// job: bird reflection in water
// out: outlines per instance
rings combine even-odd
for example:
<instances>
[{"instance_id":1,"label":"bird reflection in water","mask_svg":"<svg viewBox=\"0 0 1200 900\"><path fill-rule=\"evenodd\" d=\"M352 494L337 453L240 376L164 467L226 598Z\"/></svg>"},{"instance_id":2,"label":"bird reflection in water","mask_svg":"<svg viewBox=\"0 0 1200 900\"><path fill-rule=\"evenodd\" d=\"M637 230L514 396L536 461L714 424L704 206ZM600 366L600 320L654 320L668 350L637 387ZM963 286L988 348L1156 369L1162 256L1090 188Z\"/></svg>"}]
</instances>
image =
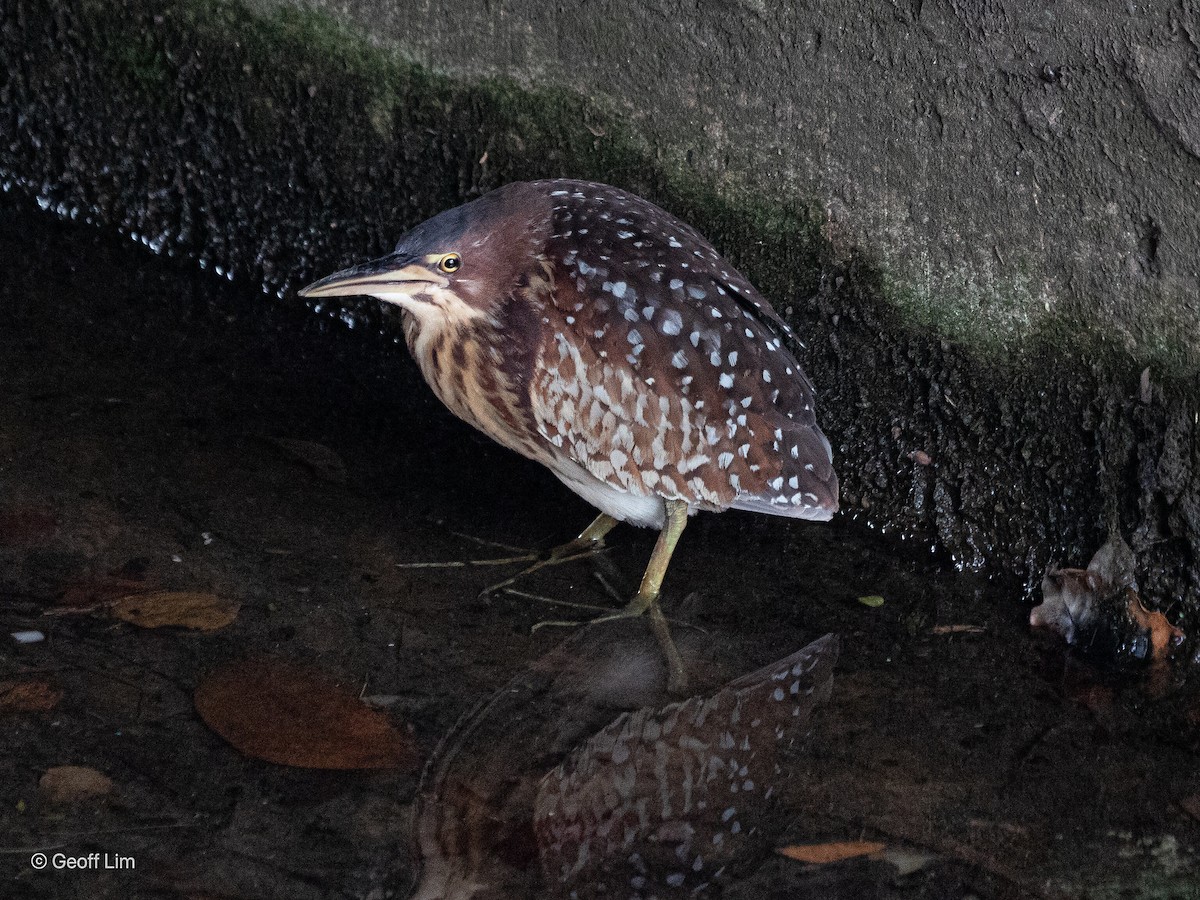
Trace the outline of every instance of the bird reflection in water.
<instances>
[{"instance_id":1,"label":"bird reflection in water","mask_svg":"<svg viewBox=\"0 0 1200 900\"><path fill-rule=\"evenodd\" d=\"M667 702L667 672L651 636L628 620L593 625L552 651L461 719L438 747L421 786L415 833L421 873L414 900L464 900L468 898L591 897L652 898L716 896L723 882L754 865L772 846L789 815L774 802L789 773L786 754L809 733L812 710L829 696L839 640L828 634L788 657L682 701ZM694 671L715 671L711 665L695 665Z\"/></svg>"}]
</instances>

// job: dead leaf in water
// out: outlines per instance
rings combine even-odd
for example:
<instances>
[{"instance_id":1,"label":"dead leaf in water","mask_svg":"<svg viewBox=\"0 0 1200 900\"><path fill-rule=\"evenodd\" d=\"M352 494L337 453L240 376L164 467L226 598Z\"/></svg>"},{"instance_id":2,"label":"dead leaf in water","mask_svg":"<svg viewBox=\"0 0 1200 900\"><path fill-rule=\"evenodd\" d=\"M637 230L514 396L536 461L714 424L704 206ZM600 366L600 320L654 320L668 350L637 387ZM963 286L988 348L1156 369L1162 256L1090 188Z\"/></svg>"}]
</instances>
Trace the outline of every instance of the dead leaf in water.
<instances>
[{"instance_id":1,"label":"dead leaf in water","mask_svg":"<svg viewBox=\"0 0 1200 900\"><path fill-rule=\"evenodd\" d=\"M80 802L104 796L111 792L113 785L112 780L100 772L89 767L67 765L51 768L39 779L39 788L47 800L53 804L66 804Z\"/></svg>"},{"instance_id":2,"label":"dead leaf in water","mask_svg":"<svg viewBox=\"0 0 1200 900\"><path fill-rule=\"evenodd\" d=\"M324 673L277 660L251 659L235 662L209 675L194 692L196 709L207 725L244 755L276 764L319 769L345 769L415 768L419 760L411 740L394 728L387 716L362 704L356 695L335 683Z\"/></svg>"},{"instance_id":3,"label":"dead leaf in water","mask_svg":"<svg viewBox=\"0 0 1200 900\"><path fill-rule=\"evenodd\" d=\"M339 455L329 448L319 443L297 439L281 438L271 438L270 442L284 452L288 458L307 467L318 477L335 484L344 484L347 478L345 464Z\"/></svg>"},{"instance_id":4,"label":"dead leaf in water","mask_svg":"<svg viewBox=\"0 0 1200 900\"><path fill-rule=\"evenodd\" d=\"M932 629L932 633L936 635L959 634L980 634L985 633L986 629L980 626L965 624L958 624L954 625L942 625L936 626Z\"/></svg>"},{"instance_id":5,"label":"dead leaf in water","mask_svg":"<svg viewBox=\"0 0 1200 900\"><path fill-rule=\"evenodd\" d=\"M212 593L157 591L126 596L113 601L109 608L112 616L143 628L179 627L208 632L223 628L235 621L240 607L236 602L222 598Z\"/></svg>"},{"instance_id":6,"label":"dead leaf in water","mask_svg":"<svg viewBox=\"0 0 1200 900\"><path fill-rule=\"evenodd\" d=\"M1043 602L1030 611L1029 623L1032 628L1047 628L1059 633L1068 644L1074 643L1080 629L1089 627L1095 618L1096 597L1106 586L1105 580L1095 572L1073 568L1048 571L1042 582Z\"/></svg>"},{"instance_id":7,"label":"dead leaf in water","mask_svg":"<svg viewBox=\"0 0 1200 900\"><path fill-rule=\"evenodd\" d=\"M886 849L885 843L866 841L847 841L805 845L794 845L776 849L779 854L797 861L817 865L823 865L860 857L875 856Z\"/></svg>"},{"instance_id":8,"label":"dead leaf in water","mask_svg":"<svg viewBox=\"0 0 1200 900\"><path fill-rule=\"evenodd\" d=\"M48 681L42 680L12 681L0 681L0 715L12 713L41 712L53 709L62 698L62 691L52 686Z\"/></svg>"},{"instance_id":9,"label":"dead leaf in water","mask_svg":"<svg viewBox=\"0 0 1200 900\"><path fill-rule=\"evenodd\" d=\"M1167 659L1172 648L1182 642L1184 635L1183 631L1170 624L1162 612L1146 610L1137 594L1131 589L1126 589L1127 605L1128 613L1137 625L1148 631L1151 645L1150 660L1159 661Z\"/></svg>"}]
</instances>

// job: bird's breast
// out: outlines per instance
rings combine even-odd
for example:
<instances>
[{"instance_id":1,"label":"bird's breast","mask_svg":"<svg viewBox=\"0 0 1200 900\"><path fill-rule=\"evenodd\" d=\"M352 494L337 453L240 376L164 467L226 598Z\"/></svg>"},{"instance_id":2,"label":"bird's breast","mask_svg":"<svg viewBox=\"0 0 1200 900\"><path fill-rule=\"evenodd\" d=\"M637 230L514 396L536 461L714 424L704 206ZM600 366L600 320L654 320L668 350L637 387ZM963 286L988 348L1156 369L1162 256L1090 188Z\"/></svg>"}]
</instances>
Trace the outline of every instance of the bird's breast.
<instances>
[{"instance_id":1,"label":"bird's breast","mask_svg":"<svg viewBox=\"0 0 1200 900\"><path fill-rule=\"evenodd\" d=\"M521 393L521 387L507 372L505 355L493 330L480 323L424 318L406 314L405 329L407 344L425 379L441 402L455 415L503 445L527 456L536 457L537 434L529 427L527 411L528 401Z\"/></svg>"}]
</instances>

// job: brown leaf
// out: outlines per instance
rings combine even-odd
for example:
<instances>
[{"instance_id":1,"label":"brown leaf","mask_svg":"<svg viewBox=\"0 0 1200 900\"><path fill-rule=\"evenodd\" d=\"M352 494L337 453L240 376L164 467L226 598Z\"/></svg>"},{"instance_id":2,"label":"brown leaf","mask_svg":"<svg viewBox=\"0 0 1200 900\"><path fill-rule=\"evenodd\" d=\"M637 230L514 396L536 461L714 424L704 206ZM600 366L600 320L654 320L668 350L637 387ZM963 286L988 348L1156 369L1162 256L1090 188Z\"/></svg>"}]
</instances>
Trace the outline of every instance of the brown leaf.
<instances>
[{"instance_id":1,"label":"brown leaf","mask_svg":"<svg viewBox=\"0 0 1200 900\"><path fill-rule=\"evenodd\" d=\"M1098 596L1106 590L1107 586L1102 577L1093 571L1074 568L1048 570L1042 581L1043 602L1030 611L1030 626L1036 628L1048 628L1057 632L1069 643L1074 643L1080 630L1090 627L1095 618Z\"/></svg>"},{"instance_id":2,"label":"brown leaf","mask_svg":"<svg viewBox=\"0 0 1200 900\"><path fill-rule=\"evenodd\" d=\"M236 620L239 604L210 593L157 591L123 597L112 602L110 612L115 617L143 628L174 626L203 631L214 631L227 626Z\"/></svg>"},{"instance_id":3,"label":"brown leaf","mask_svg":"<svg viewBox=\"0 0 1200 900\"><path fill-rule=\"evenodd\" d=\"M112 780L93 768L69 765L51 768L39 779L39 788L51 804L63 804L79 802L104 796L111 792L113 785Z\"/></svg>"},{"instance_id":4,"label":"brown leaf","mask_svg":"<svg viewBox=\"0 0 1200 900\"><path fill-rule=\"evenodd\" d=\"M776 849L777 852L791 859L810 864L822 865L854 858L877 855L886 849L886 845L880 842L862 841L847 841L805 845L794 845Z\"/></svg>"},{"instance_id":5,"label":"brown leaf","mask_svg":"<svg viewBox=\"0 0 1200 900\"><path fill-rule=\"evenodd\" d=\"M942 625L936 626L932 629L932 633L936 635L957 634L980 634L985 633L986 629L980 626L965 624L956 624L952 625Z\"/></svg>"},{"instance_id":6,"label":"brown leaf","mask_svg":"<svg viewBox=\"0 0 1200 900\"><path fill-rule=\"evenodd\" d=\"M54 708L62 698L62 692L51 685L48 681L40 680L14 681L0 681L0 715L11 713L38 712L47 711Z\"/></svg>"},{"instance_id":7,"label":"brown leaf","mask_svg":"<svg viewBox=\"0 0 1200 900\"><path fill-rule=\"evenodd\" d=\"M1126 590L1128 613L1138 626L1148 630L1151 647L1150 659L1155 662L1167 659L1172 648L1182 642L1184 634L1180 629L1172 626L1161 612L1147 610L1136 593L1131 589Z\"/></svg>"},{"instance_id":8,"label":"brown leaf","mask_svg":"<svg viewBox=\"0 0 1200 900\"><path fill-rule=\"evenodd\" d=\"M415 768L419 760L412 741L393 727L387 716L364 705L357 696L330 680L325 673L270 659L245 659L231 664L209 675L195 691L195 706L206 724L243 754L277 764L322 769Z\"/></svg>"},{"instance_id":9,"label":"brown leaf","mask_svg":"<svg viewBox=\"0 0 1200 900\"><path fill-rule=\"evenodd\" d=\"M329 448L319 443L296 439L282 438L270 439L270 442L283 451L287 457L306 466L318 477L333 483L342 484L346 482L346 470L344 462L338 454Z\"/></svg>"}]
</instances>

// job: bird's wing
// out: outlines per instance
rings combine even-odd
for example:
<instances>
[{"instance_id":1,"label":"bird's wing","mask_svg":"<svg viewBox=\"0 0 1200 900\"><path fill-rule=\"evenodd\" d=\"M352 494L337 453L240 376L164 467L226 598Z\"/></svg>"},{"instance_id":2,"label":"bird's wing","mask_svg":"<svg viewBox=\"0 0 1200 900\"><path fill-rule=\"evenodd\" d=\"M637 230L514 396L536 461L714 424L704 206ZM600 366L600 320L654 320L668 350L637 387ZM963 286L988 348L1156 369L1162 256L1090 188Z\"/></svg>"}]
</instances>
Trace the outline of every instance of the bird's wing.
<instances>
[{"instance_id":1,"label":"bird's wing","mask_svg":"<svg viewBox=\"0 0 1200 900\"><path fill-rule=\"evenodd\" d=\"M809 734L814 710L829 699L839 641L829 634L794 654L726 685L717 693L659 707L628 711L584 742L540 782L534 806L533 825L546 878L566 890L581 885L620 896L632 877L642 877L646 896L686 896L704 893L708 884L759 840L771 841L789 818L771 799L787 784L793 767L779 765L782 754L793 750ZM631 841L639 853L629 854Z\"/></svg>"},{"instance_id":2,"label":"bird's wing","mask_svg":"<svg viewBox=\"0 0 1200 900\"><path fill-rule=\"evenodd\" d=\"M816 425L812 387L784 340L788 328L761 297L697 232L645 201L613 188L577 183L555 197L555 227L545 251L555 281L543 308L543 347L530 384L534 413L543 436L598 478L617 488L685 500L706 508L747 507L782 515L827 519L836 507L837 488L827 441Z\"/></svg>"}]
</instances>

